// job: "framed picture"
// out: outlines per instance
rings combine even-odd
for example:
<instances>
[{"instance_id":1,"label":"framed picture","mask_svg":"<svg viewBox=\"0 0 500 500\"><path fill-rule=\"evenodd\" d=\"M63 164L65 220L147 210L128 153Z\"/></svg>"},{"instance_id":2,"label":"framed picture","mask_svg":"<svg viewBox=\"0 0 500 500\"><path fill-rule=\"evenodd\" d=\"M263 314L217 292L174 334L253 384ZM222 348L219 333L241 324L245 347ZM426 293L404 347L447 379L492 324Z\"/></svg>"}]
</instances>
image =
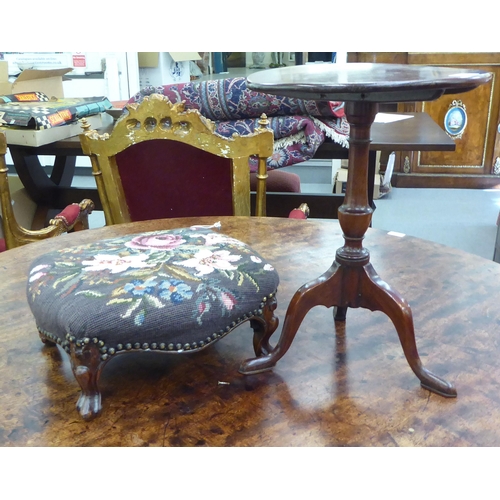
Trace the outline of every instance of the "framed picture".
<instances>
[{"instance_id":1,"label":"framed picture","mask_svg":"<svg viewBox=\"0 0 500 500\"><path fill-rule=\"evenodd\" d=\"M450 105L444 119L444 125L445 129L449 136L453 138L461 138L465 129L467 125L467 115L465 105L459 100L454 100Z\"/></svg>"}]
</instances>

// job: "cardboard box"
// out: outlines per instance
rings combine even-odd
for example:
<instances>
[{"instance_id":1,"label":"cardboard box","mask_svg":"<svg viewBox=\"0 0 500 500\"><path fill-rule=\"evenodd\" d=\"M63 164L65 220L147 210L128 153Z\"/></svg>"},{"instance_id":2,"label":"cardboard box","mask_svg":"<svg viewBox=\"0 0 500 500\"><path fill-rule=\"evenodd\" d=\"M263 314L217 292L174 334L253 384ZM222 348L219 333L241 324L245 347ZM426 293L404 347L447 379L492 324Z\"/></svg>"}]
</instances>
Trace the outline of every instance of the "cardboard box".
<instances>
[{"instance_id":1,"label":"cardboard box","mask_svg":"<svg viewBox=\"0 0 500 500\"><path fill-rule=\"evenodd\" d=\"M37 147L81 134L83 130L79 121L61 126L42 130L25 129L17 128L13 129L8 127L0 127L0 132L6 133L7 144L23 145L24 146ZM93 129L98 129L109 125L113 122L113 118L107 113L99 113L99 114L88 116L86 119Z\"/></svg>"},{"instance_id":2,"label":"cardboard box","mask_svg":"<svg viewBox=\"0 0 500 500\"><path fill-rule=\"evenodd\" d=\"M166 52L150 53L138 53L139 65L139 73L140 87L143 88L149 86L161 86L174 83L186 83L190 81L190 61L201 59L197 52Z\"/></svg>"},{"instance_id":3,"label":"cardboard box","mask_svg":"<svg viewBox=\"0 0 500 500\"><path fill-rule=\"evenodd\" d=\"M60 98L64 97L63 86L63 78L67 73L71 72L73 68L68 68L45 70L24 70L13 82L9 81L8 70L8 65L7 61L0 61L0 95L7 95L25 92L39 91L44 93L49 97L55 97Z\"/></svg>"},{"instance_id":4,"label":"cardboard box","mask_svg":"<svg viewBox=\"0 0 500 500\"><path fill-rule=\"evenodd\" d=\"M342 194L346 192L347 179L348 175L348 170L345 168L340 168L337 172L335 182L335 188L334 193L338 194ZM374 186L373 199L380 199L380 185L381 181L379 171L375 175Z\"/></svg>"},{"instance_id":5,"label":"cardboard box","mask_svg":"<svg viewBox=\"0 0 500 500\"><path fill-rule=\"evenodd\" d=\"M158 67L159 61L159 52L138 52L138 64L140 68L154 68Z\"/></svg>"},{"instance_id":6,"label":"cardboard box","mask_svg":"<svg viewBox=\"0 0 500 500\"><path fill-rule=\"evenodd\" d=\"M44 70L25 70L13 81L9 81L7 61L0 61L0 96L9 96L0 103L0 130L6 134L7 143L36 147L80 134L82 130L78 119L85 116L93 128L100 128L112 123L113 118L103 111L113 106L106 97L86 98L70 98L64 99L63 84L64 75L72 71L72 67ZM32 102L23 100L30 97L25 94L41 93L51 100L50 102ZM53 102L53 98L57 98L58 102ZM39 108L51 108L43 111Z\"/></svg>"}]
</instances>

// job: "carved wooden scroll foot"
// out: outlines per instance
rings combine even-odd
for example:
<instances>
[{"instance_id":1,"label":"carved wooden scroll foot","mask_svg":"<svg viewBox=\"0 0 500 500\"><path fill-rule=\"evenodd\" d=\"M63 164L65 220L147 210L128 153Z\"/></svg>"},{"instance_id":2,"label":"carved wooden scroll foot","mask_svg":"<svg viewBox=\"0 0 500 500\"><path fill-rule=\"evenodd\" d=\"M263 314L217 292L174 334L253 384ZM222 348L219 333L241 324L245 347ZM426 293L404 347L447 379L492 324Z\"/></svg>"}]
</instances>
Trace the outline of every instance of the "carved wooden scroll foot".
<instances>
[{"instance_id":1,"label":"carved wooden scroll foot","mask_svg":"<svg viewBox=\"0 0 500 500\"><path fill-rule=\"evenodd\" d=\"M261 318L253 318L251 321L251 326L254 331L253 343L254 351L257 356L265 355L271 352L272 348L268 341L279 325L279 319L275 316L274 311L276 310L277 304L276 295L268 301L263 309Z\"/></svg>"}]
</instances>

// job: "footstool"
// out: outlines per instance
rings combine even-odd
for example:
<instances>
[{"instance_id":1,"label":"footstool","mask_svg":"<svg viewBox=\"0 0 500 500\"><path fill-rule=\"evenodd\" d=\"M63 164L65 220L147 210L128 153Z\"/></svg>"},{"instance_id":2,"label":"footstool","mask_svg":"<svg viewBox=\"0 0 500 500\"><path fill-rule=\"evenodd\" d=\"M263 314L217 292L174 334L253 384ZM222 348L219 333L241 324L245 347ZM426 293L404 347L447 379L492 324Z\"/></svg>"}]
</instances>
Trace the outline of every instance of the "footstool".
<instances>
[{"instance_id":1,"label":"footstool","mask_svg":"<svg viewBox=\"0 0 500 500\"><path fill-rule=\"evenodd\" d=\"M269 339L278 326L278 320L274 314L279 277L273 266L246 244L212 229L194 226L189 228L141 233L58 250L41 256L31 265L27 287L27 297L42 342L48 345L59 345L69 354L73 373L82 390L76 406L83 419L90 419L101 413L101 396L97 385L104 365L115 356L134 351L150 352L155 351L176 354L201 350L221 339L242 323L250 320L253 331L253 346L257 357L270 351Z\"/></svg>"}]
</instances>

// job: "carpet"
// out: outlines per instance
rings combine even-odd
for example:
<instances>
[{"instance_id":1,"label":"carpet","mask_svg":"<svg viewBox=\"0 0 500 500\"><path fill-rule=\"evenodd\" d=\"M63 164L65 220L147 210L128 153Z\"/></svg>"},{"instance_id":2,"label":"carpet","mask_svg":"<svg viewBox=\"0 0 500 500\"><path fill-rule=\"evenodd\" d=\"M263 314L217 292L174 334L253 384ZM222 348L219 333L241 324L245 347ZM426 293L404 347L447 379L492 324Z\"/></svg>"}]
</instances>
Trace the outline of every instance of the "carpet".
<instances>
[{"instance_id":1,"label":"carpet","mask_svg":"<svg viewBox=\"0 0 500 500\"><path fill-rule=\"evenodd\" d=\"M348 148L349 125L344 114L344 103L340 102L306 100L272 95L253 91L247 88L245 77L238 77L218 80L194 81L186 83L172 84L157 87L151 86L142 89L130 99L129 103L142 101L144 97L154 93L165 95L173 103L184 101L186 109L197 109L204 116L215 122L217 133L228 138L235 133L242 135L252 133L258 125L259 118L263 112L268 116L275 140L274 153L268 160L267 165L269 169L281 168L312 159L320 145L326 140L330 140ZM257 162L250 165L251 171L256 171Z\"/></svg>"}]
</instances>

